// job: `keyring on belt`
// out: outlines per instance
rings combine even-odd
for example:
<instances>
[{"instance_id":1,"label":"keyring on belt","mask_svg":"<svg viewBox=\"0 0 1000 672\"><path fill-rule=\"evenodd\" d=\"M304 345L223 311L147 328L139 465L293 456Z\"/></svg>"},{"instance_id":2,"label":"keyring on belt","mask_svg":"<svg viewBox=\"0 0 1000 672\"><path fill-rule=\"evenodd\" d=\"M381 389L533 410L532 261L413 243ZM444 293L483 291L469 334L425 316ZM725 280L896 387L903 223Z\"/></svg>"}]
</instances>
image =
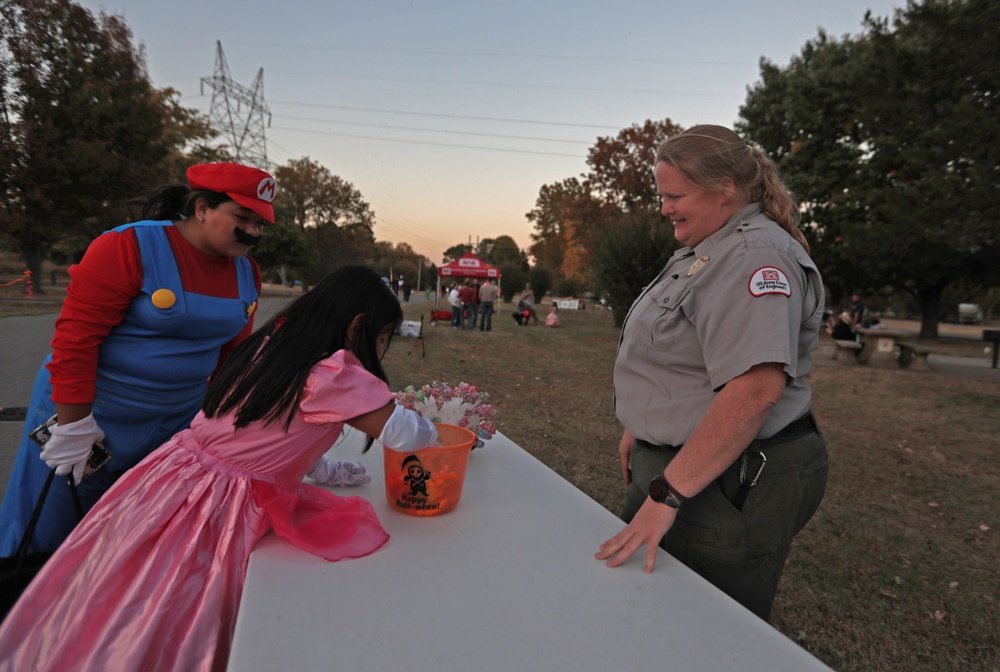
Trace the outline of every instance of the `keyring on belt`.
<instances>
[{"instance_id":1,"label":"keyring on belt","mask_svg":"<svg viewBox=\"0 0 1000 672\"><path fill-rule=\"evenodd\" d=\"M761 457L761 464L749 485L746 480L749 458L752 450L748 447L743 453L741 457L739 480L740 486L732 502L735 507L742 511L743 506L750 491L757 483L767 463L767 458L759 449L755 452Z\"/></svg>"},{"instance_id":2,"label":"keyring on belt","mask_svg":"<svg viewBox=\"0 0 1000 672\"><path fill-rule=\"evenodd\" d=\"M742 454L739 481L741 486L748 489L754 487L757 483L767 463L767 459L763 452L757 451L761 459L761 464L749 485L746 482L746 476L750 454L750 450L748 449Z\"/></svg>"}]
</instances>

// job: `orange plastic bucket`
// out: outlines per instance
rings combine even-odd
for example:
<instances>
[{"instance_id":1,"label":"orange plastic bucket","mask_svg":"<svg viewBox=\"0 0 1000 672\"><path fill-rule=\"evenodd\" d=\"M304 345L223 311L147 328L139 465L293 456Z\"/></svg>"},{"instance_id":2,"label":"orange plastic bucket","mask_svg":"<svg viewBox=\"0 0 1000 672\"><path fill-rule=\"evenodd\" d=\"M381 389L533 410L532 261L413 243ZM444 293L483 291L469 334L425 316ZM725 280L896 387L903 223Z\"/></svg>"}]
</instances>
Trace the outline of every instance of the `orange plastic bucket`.
<instances>
[{"instance_id":1,"label":"orange plastic bucket","mask_svg":"<svg viewBox=\"0 0 1000 672\"><path fill-rule=\"evenodd\" d=\"M392 508L406 514L418 516L430 516L442 514L455 508L460 500L470 453L478 438L471 430L452 425L435 423L441 445L408 452L397 451L383 446L386 498Z\"/></svg>"}]
</instances>

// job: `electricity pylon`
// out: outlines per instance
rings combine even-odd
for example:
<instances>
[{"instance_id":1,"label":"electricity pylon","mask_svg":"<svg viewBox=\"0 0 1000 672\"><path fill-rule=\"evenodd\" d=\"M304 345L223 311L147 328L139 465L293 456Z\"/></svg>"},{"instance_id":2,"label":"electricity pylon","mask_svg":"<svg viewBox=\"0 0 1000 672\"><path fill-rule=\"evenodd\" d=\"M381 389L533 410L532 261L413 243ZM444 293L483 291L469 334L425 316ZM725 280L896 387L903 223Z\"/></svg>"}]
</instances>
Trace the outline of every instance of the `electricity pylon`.
<instances>
[{"instance_id":1,"label":"electricity pylon","mask_svg":"<svg viewBox=\"0 0 1000 672\"><path fill-rule=\"evenodd\" d=\"M250 89L232 80L221 44L218 40L214 76L201 78L201 93L207 83L213 90L210 112L210 124L226 138L232 149L235 161L267 170L268 166L265 134L264 115L267 114L267 125L270 126L271 114L263 96L263 67L258 72Z\"/></svg>"}]
</instances>

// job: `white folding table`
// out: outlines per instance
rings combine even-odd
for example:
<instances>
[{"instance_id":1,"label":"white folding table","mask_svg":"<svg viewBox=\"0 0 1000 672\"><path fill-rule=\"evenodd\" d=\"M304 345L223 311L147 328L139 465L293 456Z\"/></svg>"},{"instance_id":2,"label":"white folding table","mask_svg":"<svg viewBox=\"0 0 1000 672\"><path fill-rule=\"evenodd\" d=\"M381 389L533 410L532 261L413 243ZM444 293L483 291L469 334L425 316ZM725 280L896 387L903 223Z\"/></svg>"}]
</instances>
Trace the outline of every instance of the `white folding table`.
<instances>
[{"instance_id":1,"label":"white folding table","mask_svg":"<svg viewBox=\"0 0 1000 672\"><path fill-rule=\"evenodd\" d=\"M362 459L374 478L370 486L336 489L337 494L366 496L372 503L391 538L383 548L367 558L331 563L282 542L269 533L251 556L229 667L236 671L346 670L382 672L389 670L603 672L620 669L698 671L751 670L802 672L829 668L660 549L653 574L643 573L644 548L623 566L612 570L593 557L599 545L623 528L619 519L500 433L472 454L461 501L455 510L436 517L415 517L396 512L385 502L380 445L361 458L357 433L329 452L335 459Z\"/></svg>"}]
</instances>

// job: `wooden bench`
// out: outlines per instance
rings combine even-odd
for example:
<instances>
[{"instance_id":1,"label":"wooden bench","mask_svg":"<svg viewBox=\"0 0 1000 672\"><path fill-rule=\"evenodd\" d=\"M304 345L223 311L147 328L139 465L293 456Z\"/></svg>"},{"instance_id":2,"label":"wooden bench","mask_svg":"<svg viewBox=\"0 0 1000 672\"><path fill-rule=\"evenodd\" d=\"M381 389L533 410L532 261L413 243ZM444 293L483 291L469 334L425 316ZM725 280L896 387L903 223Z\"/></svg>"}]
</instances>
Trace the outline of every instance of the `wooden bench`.
<instances>
[{"instance_id":1,"label":"wooden bench","mask_svg":"<svg viewBox=\"0 0 1000 672\"><path fill-rule=\"evenodd\" d=\"M899 341L897 344L900 350L898 361L900 367L916 370L930 370L930 366L928 362L928 355L934 352L929 348L919 344Z\"/></svg>"},{"instance_id":2,"label":"wooden bench","mask_svg":"<svg viewBox=\"0 0 1000 672\"><path fill-rule=\"evenodd\" d=\"M855 341L834 339L834 343L836 347L834 359L839 362L847 364L858 364L857 353L862 349L863 345Z\"/></svg>"}]
</instances>

